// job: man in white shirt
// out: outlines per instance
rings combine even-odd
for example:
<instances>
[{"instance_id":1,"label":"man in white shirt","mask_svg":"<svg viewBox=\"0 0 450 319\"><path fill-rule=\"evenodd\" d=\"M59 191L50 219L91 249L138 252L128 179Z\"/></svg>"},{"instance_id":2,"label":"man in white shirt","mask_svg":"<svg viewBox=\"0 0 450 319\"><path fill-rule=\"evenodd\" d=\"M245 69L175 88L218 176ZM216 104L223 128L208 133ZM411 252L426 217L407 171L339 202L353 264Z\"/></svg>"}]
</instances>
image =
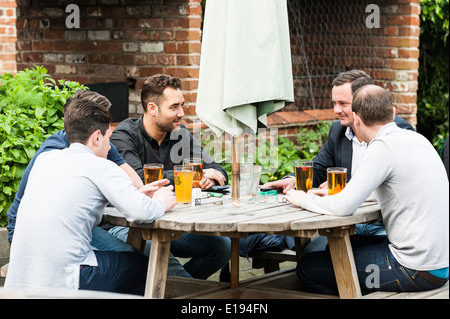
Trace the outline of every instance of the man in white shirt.
<instances>
[{"instance_id":1,"label":"man in white shirt","mask_svg":"<svg viewBox=\"0 0 450 319\"><path fill-rule=\"evenodd\" d=\"M390 94L382 88L374 85L367 85L357 90L354 95L353 106L354 130L368 145L367 149L358 169L346 187L339 194L327 196L327 189L309 191L307 195L301 191L289 190L286 199L296 205L319 213L335 215L351 215L374 190L379 201L387 236L355 235L351 237L355 262L362 291L369 292L377 290L392 291L417 291L433 289L441 286L448 281L449 251L449 184L442 161L434 148L425 137L412 131L400 129L393 123L394 111ZM314 292L334 294L338 293L329 251L319 251L301 256L296 272L306 289ZM374 275L371 271L367 272L368 267L374 265L379 268L377 285L367 278Z\"/></svg>"},{"instance_id":2,"label":"man in white shirt","mask_svg":"<svg viewBox=\"0 0 450 319\"><path fill-rule=\"evenodd\" d=\"M143 295L148 263L147 257L136 252L113 252L93 251L90 244L92 237L92 230L101 220L105 206L110 202L130 220L152 221L174 207L175 199L172 186L158 188L159 184L149 184L137 191L131 180L121 168L106 159L110 147L109 140L112 133L109 125L112 119L108 111L97 103L85 100L76 100L65 110L64 125L71 146L63 150L50 151L39 155L29 176L27 186L18 213L13 241L11 246L10 261L5 287L11 287L28 289L53 288L86 289ZM162 180L160 184L166 184L169 180Z\"/></svg>"}]
</instances>

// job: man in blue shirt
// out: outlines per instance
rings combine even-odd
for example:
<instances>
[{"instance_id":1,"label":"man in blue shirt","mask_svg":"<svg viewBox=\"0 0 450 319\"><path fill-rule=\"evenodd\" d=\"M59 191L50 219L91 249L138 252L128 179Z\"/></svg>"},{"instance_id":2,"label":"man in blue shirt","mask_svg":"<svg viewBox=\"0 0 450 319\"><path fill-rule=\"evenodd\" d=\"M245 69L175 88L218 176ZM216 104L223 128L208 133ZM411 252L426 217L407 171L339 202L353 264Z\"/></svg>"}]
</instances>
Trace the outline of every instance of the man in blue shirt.
<instances>
[{"instance_id":1,"label":"man in blue shirt","mask_svg":"<svg viewBox=\"0 0 450 319\"><path fill-rule=\"evenodd\" d=\"M65 130L64 129L55 133L44 141L42 145L30 161L23 175L13 202L8 211L8 240L11 244L13 238L18 209L26 188L28 177L34 164L36 159L41 153L57 149L64 149L70 146ZM101 251L134 251L134 248L124 242L100 227L94 227L91 245ZM143 183L134 170L122 157L118 152L116 147L110 142L111 148L107 155L107 159L115 163L127 173L136 188L142 187ZM78 90L72 97L68 99L65 108L72 100L87 99L97 103L106 108L109 109L111 105L110 101L105 97L95 92L84 90ZM182 265L172 256L169 257L169 275L187 277L191 277L184 269Z\"/></svg>"}]
</instances>

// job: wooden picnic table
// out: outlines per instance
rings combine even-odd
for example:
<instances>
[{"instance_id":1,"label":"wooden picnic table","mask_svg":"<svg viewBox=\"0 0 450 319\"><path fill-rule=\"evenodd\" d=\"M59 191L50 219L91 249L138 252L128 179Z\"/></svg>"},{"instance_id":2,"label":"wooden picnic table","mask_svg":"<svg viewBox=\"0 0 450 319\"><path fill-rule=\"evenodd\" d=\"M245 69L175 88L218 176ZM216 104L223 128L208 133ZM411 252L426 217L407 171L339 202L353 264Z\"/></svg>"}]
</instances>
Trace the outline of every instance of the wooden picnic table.
<instances>
[{"instance_id":1,"label":"wooden picnic table","mask_svg":"<svg viewBox=\"0 0 450 319\"><path fill-rule=\"evenodd\" d=\"M287 202L263 203L251 203L241 208L230 208L222 205L222 199L210 198L203 199L201 205L193 207L189 205L176 205L175 208L151 223L133 223L126 221L122 214L114 208L107 208L103 221L116 225L130 227L127 241L137 249L142 251L146 240L151 240L151 246L145 296L153 298L164 298L168 263L171 241L179 239L183 232L220 236L226 236L231 238L231 289L239 286L239 238L245 237L254 232L287 235L298 238L313 237L319 234L327 236L331 255L336 276L340 298L354 298L361 297L361 293L349 237L353 233L356 224L374 222L380 219L380 209L377 202L365 202L353 215L342 217L318 214L295 206Z\"/></svg>"}]
</instances>

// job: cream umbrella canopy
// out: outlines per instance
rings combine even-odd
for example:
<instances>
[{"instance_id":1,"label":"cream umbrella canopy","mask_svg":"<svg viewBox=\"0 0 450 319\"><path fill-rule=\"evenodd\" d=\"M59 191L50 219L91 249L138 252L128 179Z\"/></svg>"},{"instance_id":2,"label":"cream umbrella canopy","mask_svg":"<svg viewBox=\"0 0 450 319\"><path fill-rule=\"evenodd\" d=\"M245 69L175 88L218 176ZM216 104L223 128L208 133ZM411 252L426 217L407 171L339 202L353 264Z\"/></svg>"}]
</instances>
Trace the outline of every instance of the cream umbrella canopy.
<instances>
[{"instance_id":1,"label":"cream umbrella canopy","mask_svg":"<svg viewBox=\"0 0 450 319\"><path fill-rule=\"evenodd\" d=\"M225 132L233 136L233 141L248 128L256 135L258 127L267 127L267 116L293 102L294 100L289 30L286 0L207 0L205 12L202 43L199 82L197 97L196 114L218 137ZM236 158L236 148L233 144L232 192L235 198L239 188L239 164Z\"/></svg>"}]
</instances>

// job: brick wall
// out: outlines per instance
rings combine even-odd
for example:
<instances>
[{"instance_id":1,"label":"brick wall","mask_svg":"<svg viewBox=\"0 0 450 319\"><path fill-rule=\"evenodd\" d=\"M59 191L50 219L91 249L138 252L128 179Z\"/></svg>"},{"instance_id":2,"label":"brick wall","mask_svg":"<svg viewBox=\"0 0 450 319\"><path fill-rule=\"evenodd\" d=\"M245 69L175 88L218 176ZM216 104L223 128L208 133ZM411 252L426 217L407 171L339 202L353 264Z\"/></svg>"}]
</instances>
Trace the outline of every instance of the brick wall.
<instances>
[{"instance_id":1,"label":"brick wall","mask_svg":"<svg viewBox=\"0 0 450 319\"><path fill-rule=\"evenodd\" d=\"M0 0L0 74L7 73L16 73L16 43L17 39L16 34L16 2L13 0Z\"/></svg>"},{"instance_id":2,"label":"brick wall","mask_svg":"<svg viewBox=\"0 0 450 319\"><path fill-rule=\"evenodd\" d=\"M398 114L408 120L412 125L416 125L419 54L420 14L420 0L345 0L339 1L317 0L288 0L292 53L295 99L295 103L270 117L268 122L273 126L284 128L283 134L290 136L299 132L298 123L313 123L326 119L335 119L331 106L331 86L333 78L340 72L352 69L362 69L372 76L377 84L391 91ZM366 8L370 3L377 4L380 10L380 28L369 29L364 22L367 16Z\"/></svg>"},{"instance_id":3,"label":"brick wall","mask_svg":"<svg viewBox=\"0 0 450 319\"><path fill-rule=\"evenodd\" d=\"M17 0L18 8L17 28L18 36L17 68L21 70L35 64L44 65L55 78L62 78L87 83L108 82L129 80L134 87L130 92L130 115L134 116L143 111L140 102L140 90L146 77L158 73L164 73L179 77L183 80L187 110L187 114L193 114L199 71L201 28L201 0L178 0L162 1L116 0L72 1L78 5L80 12L80 28L67 28L66 19L73 11L66 12L66 5L71 2L44 0L37 1L27 0Z\"/></svg>"},{"instance_id":4,"label":"brick wall","mask_svg":"<svg viewBox=\"0 0 450 319\"><path fill-rule=\"evenodd\" d=\"M14 15L17 11L17 70L21 70L34 64L44 65L52 76L87 83L129 80L135 87L130 90L130 116L141 114L140 91L144 78L156 73L167 73L179 77L183 80L187 119L195 117L195 105L199 71L201 40L201 0L76 0L81 16L79 29L68 29L65 22L69 13L65 13L66 5L72 1L38 0L17 0L17 10L14 1L0 0L1 72L14 70L14 44L16 40L14 28ZM298 125L310 124L322 120L335 118L331 108L331 82L336 73L354 68L360 68L371 74L378 84L390 90L399 114L415 126L416 122L416 110L419 45L420 0L344 0L340 1L318 0L289 0L294 83L296 97L293 105L269 117L269 125L280 128L280 134L290 135L298 133ZM362 40L361 30L355 30L354 23L366 17L365 6L372 2L380 6L381 28L372 30L370 35ZM292 11L296 4L302 13L300 20L296 20ZM299 36L295 28L303 27L303 35ZM309 55L307 71L304 54ZM300 50L299 43L307 44Z\"/></svg>"}]
</instances>

